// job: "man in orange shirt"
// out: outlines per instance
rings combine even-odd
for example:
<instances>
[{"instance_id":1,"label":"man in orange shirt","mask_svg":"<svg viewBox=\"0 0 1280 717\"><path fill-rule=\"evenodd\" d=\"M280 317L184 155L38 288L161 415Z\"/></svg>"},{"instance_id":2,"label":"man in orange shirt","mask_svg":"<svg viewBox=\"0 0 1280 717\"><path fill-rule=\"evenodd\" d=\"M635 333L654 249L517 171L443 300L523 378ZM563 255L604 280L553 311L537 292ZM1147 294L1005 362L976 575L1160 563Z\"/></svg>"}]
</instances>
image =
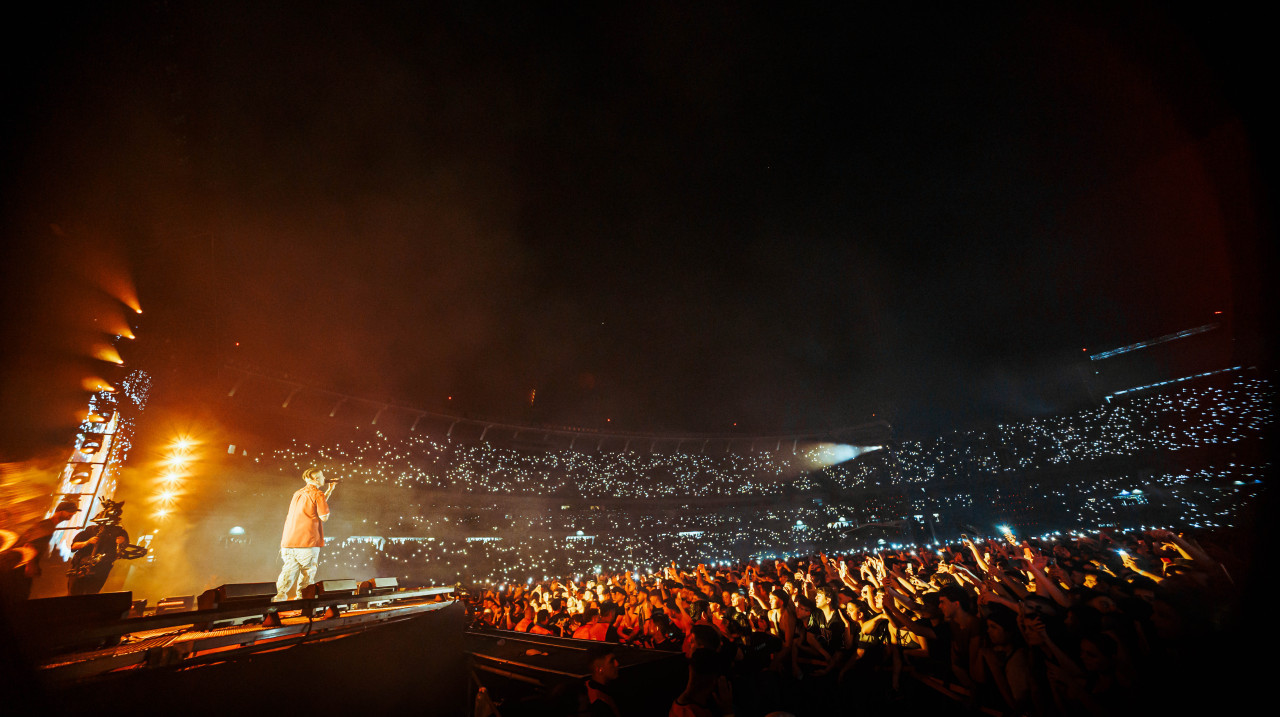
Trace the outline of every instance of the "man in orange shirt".
<instances>
[{"instance_id":1,"label":"man in orange shirt","mask_svg":"<svg viewBox=\"0 0 1280 717\"><path fill-rule=\"evenodd\" d=\"M294 493L284 527L281 545L282 569L277 580L277 594L273 600L301 599L302 589L315 582L320 548L324 545L323 522L328 520L330 512L327 499L337 485L336 481L330 482L326 489L326 477L320 469L311 468L302 473L306 485Z\"/></svg>"}]
</instances>

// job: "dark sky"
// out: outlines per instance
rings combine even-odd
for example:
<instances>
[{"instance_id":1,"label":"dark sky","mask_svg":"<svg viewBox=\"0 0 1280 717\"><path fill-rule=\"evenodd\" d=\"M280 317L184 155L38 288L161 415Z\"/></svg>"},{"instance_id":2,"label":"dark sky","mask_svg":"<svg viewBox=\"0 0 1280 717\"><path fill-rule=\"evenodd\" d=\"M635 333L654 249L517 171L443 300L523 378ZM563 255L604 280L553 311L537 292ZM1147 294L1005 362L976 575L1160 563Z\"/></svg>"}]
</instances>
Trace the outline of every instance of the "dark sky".
<instances>
[{"instance_id":1,"label":"dark sky","mask_svg":"<svg viewBox=\"0 0 1280 717\"><path fill-rule=\"evenodd\" d=\"M182 348L149 356L229 358L356 394L490 417L651 430L794 430L854 424L887 413L908 433L1060 409L1078 399L1080 348L1101 349L1200 324L1220 310L1256 327L1260 221L1256 214L1255 144L1239 78L1262 51L1217 33L1240 19L1171 16L1148 4L1070 10L1026 7L814 11L677 3L568 12L514 3L407 3L385 8L304 3L169 3L81 12L55 7L9 39L37 38L36 50L10 51L13 92L6 193L8 344L7 402L40 402L35 384L66 379L48 367L77 342L51 336L80 324L75 257L106 255L139 287L146 340Z\"/></svg>"}]
</instances>

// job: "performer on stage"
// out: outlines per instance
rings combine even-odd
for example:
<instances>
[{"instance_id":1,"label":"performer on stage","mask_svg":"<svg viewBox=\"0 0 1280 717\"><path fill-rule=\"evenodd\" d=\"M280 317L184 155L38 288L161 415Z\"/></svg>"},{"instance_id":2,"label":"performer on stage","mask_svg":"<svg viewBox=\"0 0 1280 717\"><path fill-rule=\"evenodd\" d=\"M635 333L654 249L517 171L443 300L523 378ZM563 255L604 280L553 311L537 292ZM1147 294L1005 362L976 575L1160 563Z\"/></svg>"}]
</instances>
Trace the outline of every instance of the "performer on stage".
<instances>
[{"instance_id":1,"label":"performer on stage","mask_svg":"<svg viewBox=\"0 0 1280 717\"><path fill-rule=\"evenodd\" d=\"M70 547L74 552L68 572L68 595L96 594L101 591L116 559L132 560L146 555L147 549L129 544L129 533L120 525L124 502L101 499L101 512L92 520L95 524L78 533L74 538Z\"/></svg>"},{"instance_id":2,"label":"performer on stage","mask_svg":"<svg viewBox=\"0 0 1280 717\"><path fill-rule=\"evenodd\" d=\"M324 545L323 522L328 520L330 512L327 500L338 483L335 479L326 486L326 477L321 469L311 468L302 473L306 485L294 493L284 527L281 545L282 569L278 578L276 601L299 599L304 588L314 583L317 571L320 548Z\"/></svg>"}]
</instances>

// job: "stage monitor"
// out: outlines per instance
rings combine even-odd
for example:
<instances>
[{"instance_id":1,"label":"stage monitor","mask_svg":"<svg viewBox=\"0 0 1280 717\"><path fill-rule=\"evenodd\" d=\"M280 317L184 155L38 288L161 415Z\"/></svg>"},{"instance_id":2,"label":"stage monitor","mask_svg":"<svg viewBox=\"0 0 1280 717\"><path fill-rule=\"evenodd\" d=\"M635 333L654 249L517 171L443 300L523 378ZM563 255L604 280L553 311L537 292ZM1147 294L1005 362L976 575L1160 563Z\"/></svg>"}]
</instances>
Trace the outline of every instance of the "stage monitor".
<instances>
[{"instance_id":1,"label":"stage monitor","mask_svg":"<svg viewBox=\"0 0 1280 717\"><path fill-rule=\"evenodd\" d=\"M308 599L328 597L347 596L354 596L359 586L355 579L322 580L303 590L303 596Z\"/></svg>"},{"instance_id":2,"label":"stage monitor","mask_svg":"<svg viewBox=\"0 0 1280 717\"><path fill-rule=\"evenodd\" d=\"M258 582L260 583L226 584L206 591L200 595L198 602L199 609L204 610L222 607L237 606L245 607L269 604L277 593L277 585L273 582Z\"/></svg>"},{"instance_id":3,"label":"stage monitor","mask_svg":"<svg viewBox=\"0 0 1280 717\"><path fill-rule=\"evenodd\" d=\"M133 602L131 592L110 592L98 594L75 595L29 600L16 611L25 623L47 625L73 623L79 624L86 623L111 622L122 619L128 615Z\"/></svg>"},{"instance_id":4,"label":"stage monitor","mask_svg":"<svg viewBox=\"0 0 1280 717\"><path fill-rule=\"evenodd\" d=\"M156 615L193 611L196 609L197 599L195 595L181 596L167 597L159 601L156 606Z\"/></svg>"},{"instance_id":5,"label":"stage monitor","mask_svg":"<svg viewBox=\"0 0 1280 717\"><path fill-rule=\"evenodd\" d=\"M394 593L398 588L398 579L395 577L378 577L360 582L358 595L381 595Z\"/></svg>"}]
</instances>

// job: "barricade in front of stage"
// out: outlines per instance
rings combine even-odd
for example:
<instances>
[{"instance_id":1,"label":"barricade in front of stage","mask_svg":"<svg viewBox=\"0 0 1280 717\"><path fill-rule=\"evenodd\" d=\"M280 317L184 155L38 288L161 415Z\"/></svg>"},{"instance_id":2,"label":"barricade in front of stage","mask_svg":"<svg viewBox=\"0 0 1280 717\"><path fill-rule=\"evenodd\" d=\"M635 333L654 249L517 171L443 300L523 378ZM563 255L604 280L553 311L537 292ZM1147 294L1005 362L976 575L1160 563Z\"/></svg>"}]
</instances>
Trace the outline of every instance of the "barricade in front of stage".
<instances>
[{"instance_id":1,"label":"barricade in front of stage","mask_svg":"<svg viewBox=\"0 0 1280 717\"><path fill-rule=\"evenodd\" d=\"M476 629L466 631L464 642L466 651L471 655L477 681L485 687L490 697L501 702L500 711L502 717L573 714L573 695L591 674L590 651L606 644L598 641L554 637L504 630ZM610 643L620 664L619 679L609 686L625 716L667 714L672 701L686 686L688 675L686 661L681 653L645 649Z\"/></svg>"}]
</instances>

